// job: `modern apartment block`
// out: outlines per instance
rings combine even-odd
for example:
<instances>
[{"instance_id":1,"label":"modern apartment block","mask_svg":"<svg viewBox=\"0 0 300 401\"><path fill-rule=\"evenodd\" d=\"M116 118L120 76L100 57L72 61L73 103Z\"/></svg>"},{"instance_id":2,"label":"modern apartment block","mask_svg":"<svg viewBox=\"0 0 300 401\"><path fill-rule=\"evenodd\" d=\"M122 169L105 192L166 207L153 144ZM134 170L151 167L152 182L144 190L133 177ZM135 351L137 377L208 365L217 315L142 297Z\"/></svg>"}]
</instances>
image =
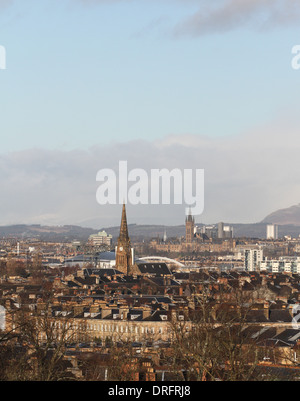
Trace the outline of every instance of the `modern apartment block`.
<instances>
[{"instance_id":1,"label":"modern apartment block","mask_svg":"<svg viewBox=\"0 0 300 401\"><path fill-rule=\"evenodd\" d=\"M300 257L281 257L277 260L269 259L265 258L263 261L259 262L259 270L262 271L267 271L273 273L286 273L299 274L300 272Z\"/></svg>"},{"instance_id":2,"label":"modern apartment block","mask_svg":"<svg viewBox=\"0 0 300 401\"><path fill-rule=\"evenodd\" d=\"M269 239L278 239L278 226L275 224L268 224L266 228L266 238Z\"/></svg>"},{"instance_id":3,"label":"modern apartment block","mask_svg":"<svg viewBox=\"0 0 300 401\"><path fill-rule=\"evenodd\" d=\"M226 225L225 226L223 222L220 222L216 225L210 225L201 227L200 232L202 234L211 239L229 239L233 238L233 227Z\"/></svg>"},{"instance_id":4,"label":"modern apartment block","mask_svg":"<svg viewBox=\"0 0 300 401\"><path fill-rule=\"evenodd\" d=\"M263 249L259 247L255 248L245 248L244 251L244 267L246 271L255 271L259 269L259 265L263 260Z\"/></svg>"}]
</instances>

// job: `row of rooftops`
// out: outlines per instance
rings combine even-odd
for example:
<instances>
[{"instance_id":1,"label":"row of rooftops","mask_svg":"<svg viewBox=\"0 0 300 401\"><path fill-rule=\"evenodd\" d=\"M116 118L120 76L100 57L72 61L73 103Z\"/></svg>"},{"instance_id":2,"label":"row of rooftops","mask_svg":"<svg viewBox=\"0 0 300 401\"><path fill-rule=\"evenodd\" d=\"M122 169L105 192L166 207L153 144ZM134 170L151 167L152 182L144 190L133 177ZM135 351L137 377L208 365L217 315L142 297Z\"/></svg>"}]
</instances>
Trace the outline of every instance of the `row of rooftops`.
<instances>
[{"instance_id":1,"label":"row of rooftops","mask_svg":"<svg viewBox=\"0 0 300 401\"><path fill-rule=\"evenodd\" d=\"M227 289L229 293L235 288L239 288L250 293L263 286L267 296L266 300L262 298L257 300L257 306L250 312L248 317L251 322L269 323L274 322L292 322L291 307L300 300L300 279L299 275L249 273L236 271L219 273L214 271L203 271L188 273L174 272L171 277L158 276L148 277L139 277L125 276L114 269L84 269L84 275L61 279L52 277L55 284L58 280L59 286L54 288L56 302L61 305L73 304L93 306L98 304L113 309L124 307L145 308L150 306L152 311L188 308L197 308L197 303L193 296L200 291L202 285L208 285L212 299L218 301L218 292L221 287ZM0 285L0 292L1 298L9 300L16 305L29 304L33 307L43 299L43 290L42 285L34 285L29 283L15 284L3 281ZM155 294L142 292L150 288ZM174 293L165 291L174 288ZM181 293L177 290L181 288L185 290Z\"/></svg>"}]
</instances>

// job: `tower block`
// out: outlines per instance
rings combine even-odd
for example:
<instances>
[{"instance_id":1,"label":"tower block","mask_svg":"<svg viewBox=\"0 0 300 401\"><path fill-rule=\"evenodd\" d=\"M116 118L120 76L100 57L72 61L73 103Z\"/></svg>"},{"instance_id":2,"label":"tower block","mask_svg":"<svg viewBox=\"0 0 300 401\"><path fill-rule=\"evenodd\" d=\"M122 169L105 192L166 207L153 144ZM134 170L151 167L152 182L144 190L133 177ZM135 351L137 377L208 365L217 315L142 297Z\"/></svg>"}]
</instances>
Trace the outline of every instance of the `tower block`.
<instances>
[{"instance_id":1,"label":"tower block","mask_svg":"<svg viewBox=\"0 0 300 401\"><path fill-rule=\"evenodd\" d=\"M129 275L134 262L133 257L133 248L132 248L128 232L126 212L125 204L123 204L120 232L118 239L116 251L116 269L127 275Z\"/></svg>"}]
</instances>

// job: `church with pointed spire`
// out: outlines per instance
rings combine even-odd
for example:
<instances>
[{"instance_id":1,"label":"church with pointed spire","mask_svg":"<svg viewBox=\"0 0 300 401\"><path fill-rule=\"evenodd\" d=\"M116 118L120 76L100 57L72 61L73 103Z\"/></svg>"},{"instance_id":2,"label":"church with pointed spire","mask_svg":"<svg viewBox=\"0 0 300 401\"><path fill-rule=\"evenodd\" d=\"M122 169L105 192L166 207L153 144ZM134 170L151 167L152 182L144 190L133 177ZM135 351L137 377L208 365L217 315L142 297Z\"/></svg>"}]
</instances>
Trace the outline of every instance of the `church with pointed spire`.
<instances>
[{"instance_id":1,"label":"church with pointed spire","mask_svg":"<svg viewBox=\"0 0 300 401\"><path fill-rule=\"evenodd\" d=\"M121 222L120 231L116 248L116 268L124 274L129 275L133 266L134 262L134 258L133 249L131 246L130 238L128 232L126 212L125 204L123 204Z\"/></svg>"}]
</instances>

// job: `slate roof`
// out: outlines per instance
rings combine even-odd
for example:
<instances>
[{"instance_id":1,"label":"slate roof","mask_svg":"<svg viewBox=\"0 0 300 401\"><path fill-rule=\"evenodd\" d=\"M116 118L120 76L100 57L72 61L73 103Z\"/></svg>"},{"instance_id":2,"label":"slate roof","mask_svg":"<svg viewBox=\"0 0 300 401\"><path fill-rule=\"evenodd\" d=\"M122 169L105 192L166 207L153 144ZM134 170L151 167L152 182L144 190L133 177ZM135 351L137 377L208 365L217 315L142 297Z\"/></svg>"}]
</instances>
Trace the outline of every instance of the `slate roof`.
<instances>
[{"instance_id":1,"label":"slate roof","mask_svg":"<svg viewBox=\"0 0 300 401\"><path fill-rule=\"evenodd\" d=\"M255 325L253 325L246 327L243 331L243 337L249 341L253 341L256 343L262 342L266 340L268 340L272 338L276 335L276 328L272 327Z\"/></svg>"},{"instance_id":2,"label":"slate roof","mask_svg":"<svg viewBox=\"0 0 300 401\"><path fill-rule=\"evenodd\" d=\"M300 330L298 329L287 329L272 338L273 341L278 344L278 343L282 343L290 346L295 345L300 339Z\"/></svg>"},{"instance_id":3,"label":"slate roof","mask_svg":"<svg viewBox=\"0 0 300 401\"><path fill-rule=\"evenodd\" d=\"M75 280L82 285L95 285L96 283L96 277L86 277L84 278L80 277L76 277L76 279Z\"/></svg>"},{"instance_id":4,"label":"slate roof","mask_svg":"<svg viewBox=\"0 0 300 401\"><path fill-rule=\"evenodd\" d=\"M270 309L269 320L271 322L292 322L292 317L288 310L282 310Z\"/></svg>"},{"instance_id":5,"label":"slate roof","mask_svg":"<svg viewBox=\"0 0 300 401\"><path fill-rule=\"evenodd\" d=\"M137 266L141 273L144 274L167 275L171 275L171 272L166 264L167 263L137 263Z\"/></svg>"},{"instance_id":6,"label":"slate roof","mask_svg":"<svg viewBox=\"0 0 300 401\"><path fill-rule=\"evenodd\" d=\"M88 276L92 275L105 276L110 276L119 274L123 274L123 273L116 269L112 268L104 268L100 269L92 268L86 268L88 269L84 269L84 275Z\"/></svg>"},{"instance_id":7,"label":"slate roof","mask_svg":"<svg viewBox=\"0 0 300 401\"><path fill-rule=\"evenodd\" d=\"M149 278L149 280L158 286L162 286L160 287L167 286L180 286L180 284L176 281L172 279L166 282L163 277L152 277L154 278Z\"/></svg>"},{"instance_id":8,"label":"slate roof","mask_svg":"<svg viewBox=\"0 0 300 401\"><path fill-rule=\"evenodd\" d=\"M128 314L127 315L127 319L133 321L139 321L143 320L143 310L138 310L130 309Z\"/></svg>"},{"instance_id":9,"label":"slate roof","mask_svg":"<svg viewBox=\"0 0 300 401\"><path fill-rule=\"evenodd\" d=\"M164 321L168 319L168 315L167 312L159 310L157 310L149 316L144 319L144 321Z\"/></svg>"},{"instance_id":10,"label":"slate roof","mask_svg":"<svg viewBox=\"0 0 300 401\"><path fill-rule=\"evenodd\" d=\"M246 321L250 323L251 322L267 322L269 321L268 317L267 317L262 309L258 309L260 310L251 310L247 313L246 320Z\"/></svg>"},{"instance_id":11,"label":"slate roof","mask_svg":"<svg viewBox=\"0 0 300 401\"><path fill-rule=\"evenodd\" d=\"M71 288L75 287L78 288L80 287L79 284L73 281L67 281L67 286Z\"/></svg>"}]
</instances>

